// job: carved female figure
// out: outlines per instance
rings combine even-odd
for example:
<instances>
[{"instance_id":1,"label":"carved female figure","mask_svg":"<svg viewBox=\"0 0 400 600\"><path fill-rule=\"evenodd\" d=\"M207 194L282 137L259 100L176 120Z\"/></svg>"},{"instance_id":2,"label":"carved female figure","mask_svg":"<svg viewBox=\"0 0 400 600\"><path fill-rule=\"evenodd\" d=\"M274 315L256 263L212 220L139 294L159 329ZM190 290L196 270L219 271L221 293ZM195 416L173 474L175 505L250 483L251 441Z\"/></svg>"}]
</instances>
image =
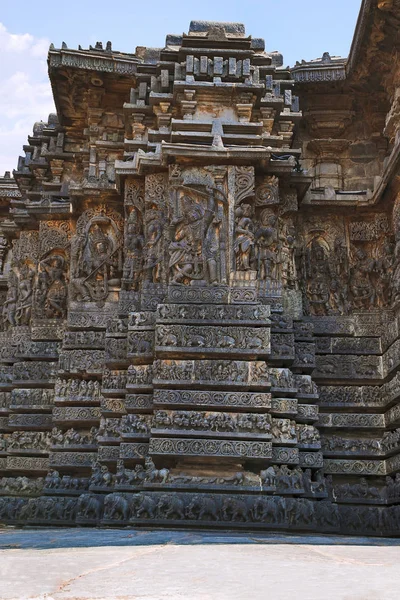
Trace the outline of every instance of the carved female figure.
<instances>
[{"instance_id":1,"label":"carved female figure","mask_svg":"<svg viewBox=\"0 0 400 600\"><path fill-rule=\"evenodd\" d=\"M337 276L341 277L347 273L348 266L347 249L345 242L340 237L336 237L334 243L334 252L332 258L333 266Z\"/></svg>"},{"instance_id":2,"label":"carved female figure","mask_svg":"<svg viewBox=\"0 0 400 600\"><path fill-rule=\"evenodd\" d=\"M4 271L6 254L7 252L8 243L6 238L2 235L0 235L0 273L3 273Z\"/></svg>"},{"instance_id":3,"label":"carved female figure","mask_svg":"<svg viewBox=\"0 0 400 600\"><path fill-rule=\"evenodd\" d=\"M16 311L18 299L17 277L13 271L11 271L9 276L7 296L3 306L2 317L9 325L16 326Z\"/></svg>"},{"instance_id":4,"label":"carved female figure","mask_svg":"<svg viewBox=\"0 0 400 600\"><path fill-rule=\"evenodd\" d=\"M184 195L182 199L182 219L186 227L186 236L191 246L193 259L193 279L204 278L203 259L203 247L206 230L205 225L205 208L200 202L196 202L193 198L188 195Z\"/></svg>"},{"instance_id":5,"label":"carved female figure","mask_svg":"<svg viewBox=\"0 0 400 600\"><path fill-rule=\"evenodd\" d=\"M109 291L109 285L119 285L118 275L122 269L122 250L119 245L119 233L116 222L102 212L79 225L78 232L73 241L71 250L72 260L71 274L72 272L71 286L75 299L83 301L93 300L98 301L103 301L107 298ZM79 218L85 217L86 213Z\"/></svg>"},{"instance_id":6,"label":"carved female figure","mask_svg":"<svg viewBox=\"0 0 400 600\"><path fill-rule=\"evenodd\" d=\"M221 221L219 217L213 190L207 187L207 194L196 190L196 199L188 194L183 195L180 202L181 211L171 224L176 227L173 240L170 245L170 259L169 266L173 274L172 283L185 283L185 280L191 281L201 281L216 285L220 277L219 268L219 229ZM207 200L207 207L202 199Z\"/></svg>"},{"instance_id":7,"label":"carved female figure","mask_svg":"<svg viewBox=\"0 0 400 600\"><path fill-rule=\"evenodd\" d=\"M380 250L378 257L374 262L374 266L373 270L374 274L374 280L377 299L382 306L390 305L392 298L391 282L393 277L393 272L395 265L395 247L391 240L385 239Z\"/></svg>"},{"instance_id":8,"label":"carved female figure","mask_svg":"<svg viewBox=\"0 0 400 600\"><path fill-rule=\"evenodd\" d=\"M217 285L220 279L224 277L224 270L222 266L220 240L220 235L221 219L218 210L217 200L213 188L207 187L208 197L208 207L205 212L204 226L205 232L204 236L203 253L205 265L206 278L211 285Z\"/></svg>"},{"instance_id":9,"label":"carved female figure","mask_svg":"<svg viewBox=\"0 0 400 600\"><path fill-rule=\"evenodd\" d=\"M252 206L249 204L242 204L235 210L236 224L236 236L234 245L234 249L236 257L236 268L241 271L246 271L251 269L251 261L254 250L255 240L254 231L254 227L252 219Z\"/></svg>"},{"instance_id":10,"label":"carved female figure","mask_svg":"<svg viewBox=\"0 0 400 600\"><path fill-rule=\"evenodd\" d=\"M46 273L47 277L43 284L44 286L46 283L46 293L44 303L46 317L51 318L64 317L66 310L67 289L64 276L65 270L65 259L60 255L53 255L41 261L40 265L43 270L42 273Z\"/></svg>"},{"instance_id":11,"label":"carved female figure","mask_svg":"<svg viewBox=\"0 0 400 600\"><path fill-rule=\"evenodd\" d=\"M278 279L278 264L280 261L281 247L278 243L278 231L276 225L277 217L268 210L264 210L261 214L260 221L260 225L255 233L257 262L259 278L263 280L274 280Z\"/></svg>"},{"instance_id":12,"label":"carved female figure","mask_svg":"<svg viewBox=\"0 0 400 600\"><path fill-rule=\"evenodd\" d=\"M202 240L202 235L203 231L202 225L202 221L204 217L204 208L189 195L184 195L182 199L182 203L183 211L185 219L189 225L192 232L193 238L196 244L196 248L197 252L201 252L200 251Z\"/></svg>"},{"instance_id":13,"label":"carved female figure","mask_svg":"<svg viewBox=\"0 0 400 600\"><path fill-rule=\"evenodd\" d=\"M149 219L146 228L146 244L144 250L144 267L145 281L152 283L159 283L161 279L161 262L163 258L162 253L162 242L163 222L161 215L158 211L151 211Z\"/></svg>"},{"instance_id":14,"label":"carved female figure","mask_svg":"<svg viewBox=\"0 0 400 600\"><path fill-rule=\"evenodd\" d=\"M21 270L21 278L19 284L19 294L16 312L16 320L19 325L28 325L30 321L32 309L33 281L35 274L33 270L26 265Z\"/></svg>"},{"instance_id":15,"label":"carved female figure","mask_svg":"<svg viewBox=\"0 0 400 600\"><path fill-rule=\"evenodd\" d=\"M357 248L355 254L356 263L351 270L350 289L352 294L355 308L362 309L367 309L374 305L375 299L375 292L370 278L373 266L372 261L367 256L364 250L360 248Z\"/></svg>"},{"instance_id":16,"label":"carved female figure","mask_svg":"<svg viewBox=\"0 0 400 600\"><path fill-rule=\"evenodd\" d=\"M282 233L279 237L278 252L278 262L280 270L279 280L281 281L283 285L294 289L296 282L296 278L294 258L295 234L294 227L286 225L284 225Z\"/></svg>"},{"instance_id":17,"label":"carved female figure","mask_svg":"<svg viewBox=\"0 0 400 600\"><path fill-rule=\"evenodd\" d=\"M176 226L175 237L174 241L171 242L169 247L170 255L169 268L172 269L173 275L171 283L182 284L185 278L189 276L193 270L194 259L192 245L188 234L187 227L181 220Z\"/></svg>"},{"instance_id":18,"label":"carved female figure","mask_svg":"<svg viewBox=\"0 0 400 600\"><path fill-rule=\"evenodd\" d=\"M307 253L308 279L307 292L311 314L318 315L323 315L328 314L329 310L330 289L329 288L330 276L328 258L324 247L318 239L314 238L309 247Z\"/></svg>"},{"instance_id":19,"label":"carved female figure","mask_svg":"<svg viewBox=\"0 0 400 600\"><path fill-rule=\"evenodd\" d=\"M142 252L144 244L144 238L141 232L138 215L136 210L132 210L128 218L125 230L125 248L126 252L124 265L123 268L123 278L134 285L138 282L143 266L143 261Z\"/></svg>"}]
</instances>

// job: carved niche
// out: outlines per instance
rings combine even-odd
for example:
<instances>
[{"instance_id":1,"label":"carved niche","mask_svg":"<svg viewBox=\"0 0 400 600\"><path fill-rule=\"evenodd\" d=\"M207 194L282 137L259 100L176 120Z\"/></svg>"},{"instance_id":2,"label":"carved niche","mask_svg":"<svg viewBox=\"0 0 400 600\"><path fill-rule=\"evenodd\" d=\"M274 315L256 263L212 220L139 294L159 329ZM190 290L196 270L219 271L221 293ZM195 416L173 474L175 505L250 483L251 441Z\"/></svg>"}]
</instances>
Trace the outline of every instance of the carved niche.
<instances>
[{"instance_id":1,"label":"carved niche","mask_svg":"<svg viewBox=\"0 0 400 600\"><path fill-rule=\"evenodd\" d=\"M39 256L39 239L38 232L34 231L22 231L18 240L14 240L13 247L11 267L8 278L8 289L2 312L3 320L6 328L17 325L29 325L32 317L32 308L37 267Z\"/></svg>"},{"instance_id":2,"label":"carved niche","mask_svg":"<svg viewBox=\"0 0 400 600\"><path fill-rule=\"evenodd\" d=\"M235 227L234 246L236 281L247 277L242 273L247 272L251 279L259 281L260 292L279 292L283 289L295 289L297 285L297 278L295 260L295 246L296 240L294 220L290 211L294 210L294 206L284 206L281 202L278 177L274 176L268 176L255 180L254 167L235 167L236 178L235 201Z\"/></svg>"},{"instance_id":3,"label":"carved niche","mask_svg":"<svg viewBox=\"0 0 400 600\"><path fill-rule=\"evenodd\" d=\"M72 300L90 302L103 302L107 300L112 292L120 287L123 264L123 253L122 249L123 237L123 219L120 214L110 207L100 206L93 209L87 210L80 216L76 224L76 232L71 241L71 263L70 292Z\"/></svg>"},{"instance_id":4,"label":"carved niche","mask_svg":"<svg viewBox=\"0 0 400 600\"><path fill-rule=\"evenodd\" d=\"M296 249L296 262L302 288L306 313L317 316L350 314L352 310L362 312L375 307L386 307L392 304L392 290L391 283L394 279L395 263L395 249L393 244L390 224L386 215L378 214L364 218L351 219L346 223L339 220L329 220L328 226L322 220L315 217L305 220L303 238Z\"/></svg>"},{"instance_id":5,"label":"carved niche","mask_svg":"<svg viewBox=\"0 0 400 600\"><path fill-rule=\"evenodd\" d=\"M226 235L225 226L227 211L227 197L225 189L225 170L211 169L188 169L173 181L170 210L170 226L169 259L168 267L170 284L191 286L217 285L227 282L225 247L226 243Z\"/></svg>"},{"instance_id":6,"label":"carved niche","mask_svg":"<svg viewBox=\"0 0 400 600\"><path fill-rule=\"evenodd\" d=\"M124 243L123 288L127 290L133 290L137 291L143 274L143 262L144 240L143 224L144 216L144 181L136 179L130 179L126 182L125 189L125 210Z\"/></svg>"},{"instance_id":7,"label":"carved niche","mask_svg":"<svg viewBox=\"0 0 400 600\"><path fill-rule=\"evenodd\" d=\"M68 292L69 251L70 247L71 231L69 223L64 221L40 222L39 237L39 255L37 279L35 288L34 307L34 317L41 319L62 319L66 318Z\"/></svg>"}]
</instances>

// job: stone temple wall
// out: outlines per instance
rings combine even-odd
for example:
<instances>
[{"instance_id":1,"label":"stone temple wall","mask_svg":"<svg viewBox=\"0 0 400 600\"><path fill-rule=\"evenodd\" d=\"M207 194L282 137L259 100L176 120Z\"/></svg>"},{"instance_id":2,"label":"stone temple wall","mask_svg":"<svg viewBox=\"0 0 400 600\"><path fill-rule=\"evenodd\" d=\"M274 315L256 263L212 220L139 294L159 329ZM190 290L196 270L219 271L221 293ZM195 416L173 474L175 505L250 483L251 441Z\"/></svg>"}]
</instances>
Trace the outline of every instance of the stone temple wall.
<instances>
[{"instance_id":1,"label":"stone temple wall","mask_svg":"<svg viewBox=\"0 0 400 600\"><path fill-rule=\"evenodd\" d=\"M205 526L383 535L400 534L400 361L399 342L400 258L400 204L396 190L397 146L392 113L389 133L384 129L391 96L381 83L373 103L366 95L355 57L349 73L344 60L329 56L285 70L281 54L264 51L264 40L247 37L242 24L194 22L184 36L167 36L165 48L137 48L135 55L113 52L110 42L87 50L49 47L49 73L58 113L35 125L14 175L0 179L0 292L3 306L0 336L0 520L8 524Z\"/></svg>"}]
</instances>

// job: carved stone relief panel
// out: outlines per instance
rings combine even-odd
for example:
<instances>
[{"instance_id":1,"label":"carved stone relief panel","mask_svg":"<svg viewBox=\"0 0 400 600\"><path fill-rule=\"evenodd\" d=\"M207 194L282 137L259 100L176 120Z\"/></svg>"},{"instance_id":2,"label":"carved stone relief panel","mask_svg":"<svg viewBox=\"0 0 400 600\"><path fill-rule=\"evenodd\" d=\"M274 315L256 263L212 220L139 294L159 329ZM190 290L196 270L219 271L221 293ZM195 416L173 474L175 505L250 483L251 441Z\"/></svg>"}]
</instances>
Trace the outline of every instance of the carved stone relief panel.
<instances>
[{"instance_id":1,"label":"carved stone relief panel","mask_svg":"<svg viewBox=\"0 0 400 600\"><path fill-rule=\"evenodd\" d=\"M120 289L123 264L123 220L120 214L110 207L100 206L87 210L78 218L76 225L76 232L71 241L71 265L70 288L71 299L82 302L105 302L112 296L113 290Z\"/></svg>"}]
</instances>

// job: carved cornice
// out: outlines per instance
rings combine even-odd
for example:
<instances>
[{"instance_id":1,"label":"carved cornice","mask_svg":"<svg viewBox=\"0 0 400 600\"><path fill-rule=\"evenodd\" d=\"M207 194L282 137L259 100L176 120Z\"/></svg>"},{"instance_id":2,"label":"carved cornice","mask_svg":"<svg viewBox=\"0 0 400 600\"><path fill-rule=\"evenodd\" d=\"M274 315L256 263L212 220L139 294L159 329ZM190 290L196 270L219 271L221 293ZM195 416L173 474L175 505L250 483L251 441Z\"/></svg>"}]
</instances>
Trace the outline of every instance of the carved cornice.
<instances>
[{"instance_id":1,"label":"carved cornice","mask_svg":"<svg viewBox=\"0 0 400 600\"><path fill-rule=\"evenodd\" d=\"M362 60L361 48L366 35L367 29L370 23L370 19L376 6L375 0L363 0L360 10L351 46L348 60L346 66L346 75L348 76L353 72L356 65L359 60Z\"/></svg>"},{"instance_id":2,"label":"carved cornice","mask_svg":"<svg viewBox=\"0 0 400 600\"><path fill-rule=\"evenodd\" d=\"M382 17L386 13L390 13L399 19L399 9L394 0L363 0L361 6L348 58L331 57L326 54L320 59L308 62L299 62L291 69L292 77L297 84L325 83L348 80L354 78L357 67L364 64L363 75L371 76L371 71L368 67L373 51L382 55L386 53L382 47L382 35L386 40L389 34L384 29L386 24ZM366 48L369 52L367 57Z\"/></svg>"},{"instance_id":3,"label":"carved cornice","mask_svg":"<svg viewBox=\"0 0 400 600\"><path fill-rule=\"evenodd\" d=\"M121 75L133 75L137 71L137 66L141 61L133 55L129 54L103 54L95 51L60 49L49 49L48 62L49 70L68 67L77 69L90 70L98 72L115 73Z\"/></svg>"},{"instance_id":4,"label":"carved cornice","mask_svg":"<svg viewBox=\"0 0 400 600\"><path fill-rule=\"evenodd\" d=\"M292 77L297 84L310 83L324 83L344 80L346 77L346 59L337 57L329 58L326 55L322 58L314 61L298 63L291 70Z\"/></svg>"},{"instance_id":5,"label":"carved cornice","mask_svg":"<svg viewBox=\"0 0 400 600\"><path fill-rule=\"evenodd\" d=\"M0 178L0 199L8 202L8 199L19 199L22 197L21 193L18 188L17 184L14 178L10 174L9 172L6 172L4 176Z\"/></svg>"}]
</instances>

